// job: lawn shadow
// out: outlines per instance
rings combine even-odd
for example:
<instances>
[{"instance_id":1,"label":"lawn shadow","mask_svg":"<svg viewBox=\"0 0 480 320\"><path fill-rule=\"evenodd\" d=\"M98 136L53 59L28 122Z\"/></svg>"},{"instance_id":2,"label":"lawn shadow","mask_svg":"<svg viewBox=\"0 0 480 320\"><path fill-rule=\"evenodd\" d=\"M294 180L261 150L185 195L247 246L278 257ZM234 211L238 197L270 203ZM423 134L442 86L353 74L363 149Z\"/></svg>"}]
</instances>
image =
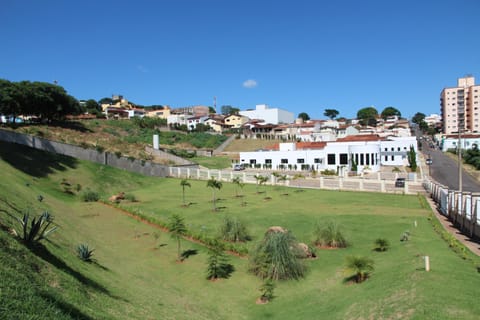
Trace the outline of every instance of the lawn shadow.
<instances>
[{"instance_id":1,"label":"lawn shadow","mask_svg":"<svg viewBox=\"0 0 480 320\"><path fill-rule=\"evenodd\" d=\"M93 280L85 276L79 272L73 269L69 266L63 261L51 253L46 247L41 244L37 244L34 248L31 248L31 252L43 260L53 265L57 268L70 275L83 284L91 288L109 296L113 298L128 302L128 301L116 296L113 296L104 286Z\"/></svg>"},{"instance_id":2,"label":"lawn shadow","mask_svg":"<svg viewBox=\"0 0 480 320\"><path fill-rule=\"evenodd\" d=\"M62 311L65 315L69 315L71 318L76 319L81 319L92 320L96 319L87 315L71 304L64 301L60 301L57 297L55 297L51 294L43 292L39 294L42 298L43 299L51 305L53 305L58 309Z\"/></svg>"},{"instance_id":3,"label":"lawn shadow","mask_svg":"<svg viewBox=\"0 0 480 320\"><path fill-rule=\"evenodd\" d=\"M198 254L198 250L196 249L188 249L182 252L180 257L180 261L183 261L187 259L191 256L193 256Z\"/></svg>"},{"instance_id":4,"label":"lawn shadow","mask_svg":"<svg viewBox=\"0 0 480 320\"><path fill-rule=\"evenodd\" d=\"M47 176L55 171L64 171L70 168L76 168L78 161L74 158L58 154L43 151L17 144L0 141L0 156L4 161L8 163L13 167L31 176L39 178ZM43 147L47 150L51 149L53 152L53 147L47 143L43 143Z\"/></svg>"},{"instance_id":5,"label":"lawn shadow","mask_svg":"<svg viewBox=\"0 0 480 320\"><path fill-rule=\"evenodd\" d=\"M58 127L58 128L74 130L82 133L93 132L92 130L87 128L83 123L75 121L57 121L49 123L50 128L51 127Z\"/></svg>"}]
</instances>

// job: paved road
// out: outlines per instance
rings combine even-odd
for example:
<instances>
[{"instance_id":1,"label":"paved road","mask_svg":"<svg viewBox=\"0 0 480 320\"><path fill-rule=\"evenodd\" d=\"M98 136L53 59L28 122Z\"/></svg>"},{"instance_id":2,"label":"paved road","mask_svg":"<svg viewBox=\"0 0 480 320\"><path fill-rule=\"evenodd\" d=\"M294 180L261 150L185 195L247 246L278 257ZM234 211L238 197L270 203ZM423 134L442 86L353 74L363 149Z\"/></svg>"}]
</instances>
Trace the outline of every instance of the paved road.
<instances>
[{"instance_id":1,"label":"paved road","mask_svg":"<svg viewBox=\"0 0 480 320\"><path fill-rule=\"evenodd\" d=\"M457 162L446 155L443 152L436 148L431 148L429 143L422 141L422 150L425 159L430 158L434 161L428 168L430 174L434 180L441 184L446 186L450 189L458 190L459 188L458 166ZM463 171L462 176L462 190L470 192L480 192L480 183L471 176L467 172Z\"/></svg>"}]
</instances>

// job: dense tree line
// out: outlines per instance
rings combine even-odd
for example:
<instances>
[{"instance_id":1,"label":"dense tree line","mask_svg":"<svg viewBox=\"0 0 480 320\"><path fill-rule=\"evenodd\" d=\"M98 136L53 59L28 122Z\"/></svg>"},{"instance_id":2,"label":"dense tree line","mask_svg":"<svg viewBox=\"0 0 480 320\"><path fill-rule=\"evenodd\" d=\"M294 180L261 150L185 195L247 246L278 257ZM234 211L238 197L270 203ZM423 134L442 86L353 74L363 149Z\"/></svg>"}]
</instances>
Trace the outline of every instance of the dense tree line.
<instances>
[{"instance_id":1,"label":"dense tree line","mask_svg":"<svg viewBox=\"0 0 480 320\"><path fill-rule=\"evenodd\" d=\"M62 120L66 115L73 114L80 114L82 111L78 101L73 97L69 95L63 87L57 85L44 82L33 82L27 81L13 82L6 80L0 79L0 114L12 117L14 122L19 115L30 117L34 117L42 121Z\"/></svg>"}]
</instances>

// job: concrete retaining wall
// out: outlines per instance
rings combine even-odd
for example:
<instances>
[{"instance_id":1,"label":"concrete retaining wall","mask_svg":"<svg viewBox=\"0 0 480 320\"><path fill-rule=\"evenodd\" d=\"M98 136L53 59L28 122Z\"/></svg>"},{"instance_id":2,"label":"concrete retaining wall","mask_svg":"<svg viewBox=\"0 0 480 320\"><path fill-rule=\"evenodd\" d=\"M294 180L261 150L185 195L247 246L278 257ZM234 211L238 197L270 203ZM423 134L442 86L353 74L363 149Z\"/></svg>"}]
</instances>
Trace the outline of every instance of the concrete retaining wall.
<instances>
[{"instance_id":1,"label":"concrete retaining wall","mask_svg":"<svg viewBox=\"0 0 480 320\"><path fill-rule=\"evenodd\" d=\"M167 177L169 173L169 167L167 166L137 159L130 159L126 157L117 157L116 155L106 152L100 152L95 150L49 140L33 136L0 129L0 140L23 145L53 153L65 155L75 158L89 161L111 166L117 168L149 176Z\"/></svg>"}]
</instances>

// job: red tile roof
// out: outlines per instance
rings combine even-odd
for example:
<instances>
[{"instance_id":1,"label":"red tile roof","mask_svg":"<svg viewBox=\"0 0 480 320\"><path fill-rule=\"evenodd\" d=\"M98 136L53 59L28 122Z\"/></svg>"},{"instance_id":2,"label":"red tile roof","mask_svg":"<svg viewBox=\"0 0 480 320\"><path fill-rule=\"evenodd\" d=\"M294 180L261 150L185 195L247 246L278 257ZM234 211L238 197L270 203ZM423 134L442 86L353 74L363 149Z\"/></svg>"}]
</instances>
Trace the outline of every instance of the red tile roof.
<instances>
[{"instance_id":1,"label":"red tile roof","mask_svg":"<svg viewBox=\"0 0 480 320\"><path fill-rule=\"evenodd\" d=\"M357 135L345 136L347 137L337 139L336 142L344 142L371 141L378 141L383 140L382 138L375 134L371 134L367 135Z\"/></svg>"}]
</instances>

